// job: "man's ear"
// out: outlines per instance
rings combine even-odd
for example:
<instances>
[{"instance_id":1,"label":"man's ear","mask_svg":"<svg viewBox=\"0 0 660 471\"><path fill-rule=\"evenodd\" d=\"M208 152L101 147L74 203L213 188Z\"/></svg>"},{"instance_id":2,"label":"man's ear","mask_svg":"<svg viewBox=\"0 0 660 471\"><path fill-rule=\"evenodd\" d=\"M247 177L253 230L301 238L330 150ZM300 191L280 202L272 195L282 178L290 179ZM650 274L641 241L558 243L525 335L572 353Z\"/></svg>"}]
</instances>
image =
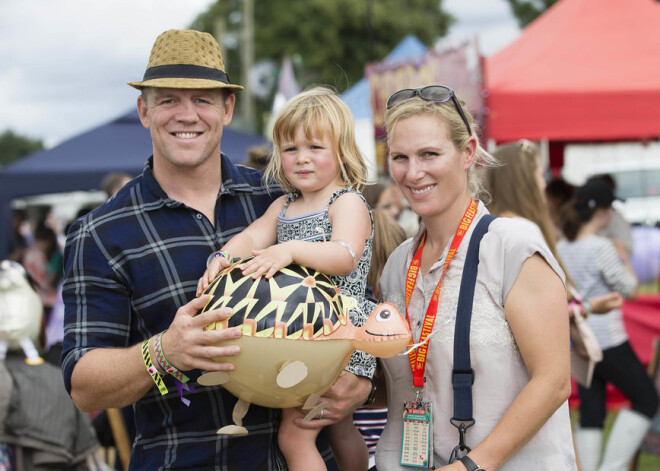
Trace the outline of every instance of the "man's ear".
<instances>
[{"instance_id":1,"label":"man's ear","mask_svg":"<svg viewBox=\"0 0 660 471\"><path fill-rule=\"evenodd\" d=\"M230 93L225 100L224 105L225 111L223 119L223 126L229 125L232 119L235 103L236 98L234 93Z\"/></svg>"},{"instance_id":2,"label":"man's ear","mask_svg":"<svg viewBox=\"0 0 660 471\"><path fill-rule=\"evenodd\" d=\"M150 129L150 123L147 111L147 107L144 96L140 95L137 100L137 108L140 120L142 124L146 129Z\"/></svg>"}]
</instances>

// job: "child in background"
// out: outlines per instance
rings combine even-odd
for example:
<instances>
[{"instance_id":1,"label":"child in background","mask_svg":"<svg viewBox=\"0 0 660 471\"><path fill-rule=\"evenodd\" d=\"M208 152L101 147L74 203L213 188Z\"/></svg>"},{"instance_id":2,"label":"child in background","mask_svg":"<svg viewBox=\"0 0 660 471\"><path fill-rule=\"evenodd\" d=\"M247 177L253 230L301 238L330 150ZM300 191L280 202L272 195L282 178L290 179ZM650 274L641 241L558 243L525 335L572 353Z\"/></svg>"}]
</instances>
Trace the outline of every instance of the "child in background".
<instances>
[{"instance_id":1,"label":"child in background","mask_svg":"<svg viewBox=\"0 0 660 471\"><path fill-rule=\"evenodd\" d=\"M199 296L221 269L229 265L227 258L255 257L243 269L243 275L272 277L279 269L293 263L300 264L330 275L343 294L357 298L358 306L348 314L352 323L358 326L363 324L373 305L364 298L372 251L373 225L367 203L359 191L365 184L366 166L354 139L354 123L350 111L334 92L318 86L296 96L282 110L273 127L273 154L265 173L265 178L277 180L287 193L275 201L264 215L222 247L223 256L213 259L198 286ZM303 429L294 424L294 419L305 416L300 409L284 409L278 436L278 443L290 470L325 470L325 464L314 442L320 429ZM327 427L328 437L340 469L362 471L367 468L367 453L364 441L349 416ZM376 360L359 351L354 353L346 370L361 376L373 376ZM323 420L323 411L317 419Z\"/></svg>"}]
</instances>

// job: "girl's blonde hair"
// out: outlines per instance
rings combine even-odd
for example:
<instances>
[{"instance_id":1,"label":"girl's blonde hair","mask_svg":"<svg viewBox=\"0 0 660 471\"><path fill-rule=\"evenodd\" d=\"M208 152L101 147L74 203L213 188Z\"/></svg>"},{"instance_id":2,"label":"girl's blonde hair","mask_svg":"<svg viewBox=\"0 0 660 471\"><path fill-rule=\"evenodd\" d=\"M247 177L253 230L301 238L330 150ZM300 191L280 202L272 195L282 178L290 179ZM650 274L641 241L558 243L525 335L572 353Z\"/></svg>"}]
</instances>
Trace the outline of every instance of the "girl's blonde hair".
<instances>
[{"instance_id":1,"label":"girl's blonde hair","mask_svg":"<svg viewBox=\"0 0 660 471\"><path fill-rule=\"evenodd\" d=\"M314 87L296 96L288 102L279 114L275 122L272 133L273 143L273 155L269 162L264 175L266 183L271 178L278 182L288 192L297 190L285 177L282 166L282 160L280 148L283 141L293 139L297 127L301 125L306 138L321 137L328 136L333 145L333 149L337 157L342 178L346 186L352 186L361 191L366 182L367 170L366 164L355 140L354 120L350 110L334 91L324 87Z\"/></svg>"},{"instance_id":2,"label":"girl's blonde hair","mask_svg":"<svg viewBox=\"0 0 660 471\"><path fill-rule=\"evenodd\" d=\"M469 135L465 124L457 110L452 100L441 102L426 101L417 95L398 104L385 112L385 123L388 135L387 142L389 147L393 129L399 121L408 118L418 115L430 115L435 117L446 124L449 132L449 137L458 151L464 151L471 136L476 139L477 145L475 160L473 165L468 171L468 187L470 195L474 198L484 201L488 201L488 194L484 191L481 176L476 170L480 166L489 167L498 165L496 159L481 146L478 135L478 127L472 116L466 108L464 102L456 96L473 133Z\"/></svg>"}]
</instances>

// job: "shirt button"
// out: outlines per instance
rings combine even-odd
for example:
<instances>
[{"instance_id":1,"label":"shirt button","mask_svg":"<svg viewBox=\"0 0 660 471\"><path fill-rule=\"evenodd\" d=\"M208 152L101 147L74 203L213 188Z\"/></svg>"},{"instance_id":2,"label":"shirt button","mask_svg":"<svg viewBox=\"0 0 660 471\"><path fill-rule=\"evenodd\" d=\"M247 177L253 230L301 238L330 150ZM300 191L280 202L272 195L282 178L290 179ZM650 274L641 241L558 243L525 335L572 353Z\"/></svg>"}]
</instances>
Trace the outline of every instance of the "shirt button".
<instances>
[{"instance_id":1,"label":"shirt button","mask_svg":"<svg viewBox=\"0 0 660 471\"><path fill-rule=\"evenodd\" d=\"M196 219L202 219L203 215L201 213L197 213L196 217L198 218Z\"/></svg>"}]
</instances>

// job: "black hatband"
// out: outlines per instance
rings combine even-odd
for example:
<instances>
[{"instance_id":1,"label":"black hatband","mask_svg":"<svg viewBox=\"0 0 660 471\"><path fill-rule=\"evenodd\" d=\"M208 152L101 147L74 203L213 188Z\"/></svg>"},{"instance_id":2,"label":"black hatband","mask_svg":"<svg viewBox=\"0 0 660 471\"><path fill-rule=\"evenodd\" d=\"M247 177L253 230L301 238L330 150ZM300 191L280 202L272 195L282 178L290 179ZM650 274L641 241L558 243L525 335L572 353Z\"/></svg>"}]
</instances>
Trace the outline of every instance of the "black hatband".
<instances>
[{"instance_id":1,"label":"black hatband","mask_svg":"<svg viewBox=\"0 0 660 471\"><path fill-rule=\"evenodd\" d=\"M172 64L168 65L155 66L147 69L144 74L143 81L165 78L180 78L203 79L219 81L230 85L229 79L226 73L220 70L202 66L182 64Z\"/></svg>"}]
</instances>

